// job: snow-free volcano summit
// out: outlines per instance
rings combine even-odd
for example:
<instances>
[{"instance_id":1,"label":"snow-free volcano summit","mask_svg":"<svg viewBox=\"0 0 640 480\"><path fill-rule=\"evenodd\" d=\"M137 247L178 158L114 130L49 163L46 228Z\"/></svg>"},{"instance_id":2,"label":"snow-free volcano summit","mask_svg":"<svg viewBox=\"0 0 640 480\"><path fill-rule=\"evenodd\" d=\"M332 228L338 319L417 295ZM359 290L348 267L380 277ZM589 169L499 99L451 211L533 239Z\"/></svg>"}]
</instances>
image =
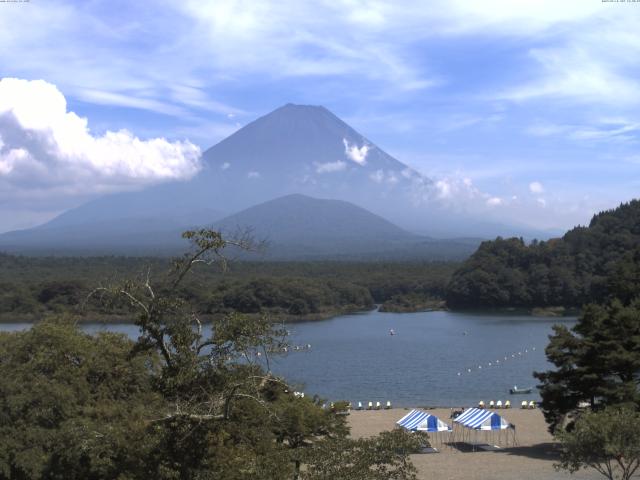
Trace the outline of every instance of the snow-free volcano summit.
<instances>
[{"instance_id":1,"label":"snow-free volcano summit","mask_svg":"<svg viewBox=\"0 0 640 480\"><path fill-rule=\"evenodd\" d=\"M152 246L157 252L176 244L168 239L182 229L202 225L211 225L227 216L261 203L292 194L350 202L410 231L443 236L491 236L502 231L490 232L487 226L479 227L460 214L453 214L433 200L434 182L394 158L322 106L288 104L252 122L204 152L199 173L189 180L167 183L142 190L105 196L68 211L41 226L0 236L0 248L15 251L34 249L108 250L113 246L119 251L139 251ZM350 232L332 232L339 236L352 236ZM374 239L362 238L363 248ZM316 214L311 210L307 213L311 222ZM263 223L269 223L269 218L263 218Z\"/></svg>"}]
</instances>

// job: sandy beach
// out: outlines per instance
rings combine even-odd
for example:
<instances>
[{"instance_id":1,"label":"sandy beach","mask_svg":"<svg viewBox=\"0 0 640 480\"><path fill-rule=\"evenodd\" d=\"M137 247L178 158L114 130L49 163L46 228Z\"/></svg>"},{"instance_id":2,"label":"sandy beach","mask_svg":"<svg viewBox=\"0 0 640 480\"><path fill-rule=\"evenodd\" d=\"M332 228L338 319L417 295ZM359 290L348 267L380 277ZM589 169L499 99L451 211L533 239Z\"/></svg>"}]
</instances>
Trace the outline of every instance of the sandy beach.
<instances>
[{"instance_id":1,"label":"sandy beach","mask_svg":"<svg viewBox=\"0 0 640 480\"><path fill-rule=\"evenodd\" d=\"M556 471L553 466L558 458L553 439L549 433L541 411L536 410L509 409L496 411L516 427L517 445L505 447L498 451L474 451L466 445L462 444L455 446L443 445L437 445L439 453L413 455L412 459L418 470L418 479L445 480L465 480L484 479L509 480L592 479L603 478L594 470L584 470L573 475L560 471ZM352 437L357 438L374 435L382 431L394 429L396 421L403 417L411 409L391 409L375 411L352 411L349 417ZM450 409L433 409L428 411L450 424ZM438 435L442 438L447 438L444 433Z\"/></svg>"}]
</instances>

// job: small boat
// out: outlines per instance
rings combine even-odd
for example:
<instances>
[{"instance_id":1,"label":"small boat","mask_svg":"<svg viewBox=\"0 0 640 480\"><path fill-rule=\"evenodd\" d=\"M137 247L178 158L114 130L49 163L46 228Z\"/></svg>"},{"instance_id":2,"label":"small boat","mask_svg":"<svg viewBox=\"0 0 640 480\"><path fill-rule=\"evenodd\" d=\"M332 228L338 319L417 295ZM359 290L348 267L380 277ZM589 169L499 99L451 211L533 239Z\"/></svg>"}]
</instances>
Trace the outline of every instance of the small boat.
<instances>
[{"instance_id":1,"label":"small boat","mask_svg":"<svg viewBox=\"0 0 640 480\"><path fill-rule=\"evenodd\" d=\"M510 394L531 394L532 392L532 388L519 388L516 386L515 386L509 390Z\"/></svg>"},{"instance_id":2,"label":"small boat","mask_svg":"<svg viewBox=\"0 0 640 480\"><path fill-rule=\"evenodd\" d=\"M395 336L395 331L392 329L389 330L389 335L393 336L394 334Z\"/></svg>"}]
</instances>

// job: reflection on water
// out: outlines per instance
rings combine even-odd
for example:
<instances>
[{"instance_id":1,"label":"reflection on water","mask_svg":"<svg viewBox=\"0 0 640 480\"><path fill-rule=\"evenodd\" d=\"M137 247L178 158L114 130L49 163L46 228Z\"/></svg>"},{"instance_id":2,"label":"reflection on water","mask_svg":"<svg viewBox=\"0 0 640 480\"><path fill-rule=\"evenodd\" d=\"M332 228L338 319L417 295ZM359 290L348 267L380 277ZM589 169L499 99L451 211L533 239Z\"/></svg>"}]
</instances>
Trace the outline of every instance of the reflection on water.
<instances>
[{"instance_id":1,"label":"reflection on water","mask_svg":"<svg viewBox=\"0 0 640 480\"><path fill-rule=\"evenodd\" d=\"M525 395L509 395L509 389L515 385L521 388L536 386L532 371L550 368L543 353L554 323L574 324L575 319L552 319L515 315L478 314L443 312L429 312L405 314L374 312L344 316L324 321L292 324L287 327L291 332L290 343L300 345L312 344L309 351L290 352L285 356L272 359L272 369L292 382L303 384L305 392L333 400L344 399L354 402L390 401L396 406L439 405L452 406L472 405L481 400L510 400L514 405L524 399L537 399L537 394ZM134 339L138 336L137 327L127 324L87 324L82 328L91 333L106 330L124 333ZM26 324L3 324L0 329L11 330L27 328ZM392 328L396 335L388 334Z\"/></svg>"}]
</instances>

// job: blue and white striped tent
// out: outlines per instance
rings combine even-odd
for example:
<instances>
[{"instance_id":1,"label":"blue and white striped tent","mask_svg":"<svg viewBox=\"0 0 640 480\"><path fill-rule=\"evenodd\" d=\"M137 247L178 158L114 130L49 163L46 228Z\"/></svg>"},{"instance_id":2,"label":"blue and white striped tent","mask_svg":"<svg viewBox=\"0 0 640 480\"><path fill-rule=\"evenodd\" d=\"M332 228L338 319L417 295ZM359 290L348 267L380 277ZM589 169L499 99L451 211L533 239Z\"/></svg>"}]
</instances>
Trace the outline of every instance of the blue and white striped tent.
<instances>
[{"instance_id":1,"label":"blue and white striped tent","mask_svg":"<svg viewBox=\"0 0 640 480\"><path fill-rule=\"evenodd\" d=\"M453 420L455 422L470 429L479 430L503 430L508 428L512 425L502 417L496 413L490 410L476 408L472 408L465 411Z\"/></svg>"},{"instance_id":2,"label":"blue and white striped tent","mask_svg":"<svg viewBox=\"0 0 640 480\"><path fill-rule=\"evenodd\" d=\"M413 431L436 432L451 431L451 427L450 427L435 416L424 411L415 409L396 422L400 426L408 430Z\"/></svg>"}]
</instances>

